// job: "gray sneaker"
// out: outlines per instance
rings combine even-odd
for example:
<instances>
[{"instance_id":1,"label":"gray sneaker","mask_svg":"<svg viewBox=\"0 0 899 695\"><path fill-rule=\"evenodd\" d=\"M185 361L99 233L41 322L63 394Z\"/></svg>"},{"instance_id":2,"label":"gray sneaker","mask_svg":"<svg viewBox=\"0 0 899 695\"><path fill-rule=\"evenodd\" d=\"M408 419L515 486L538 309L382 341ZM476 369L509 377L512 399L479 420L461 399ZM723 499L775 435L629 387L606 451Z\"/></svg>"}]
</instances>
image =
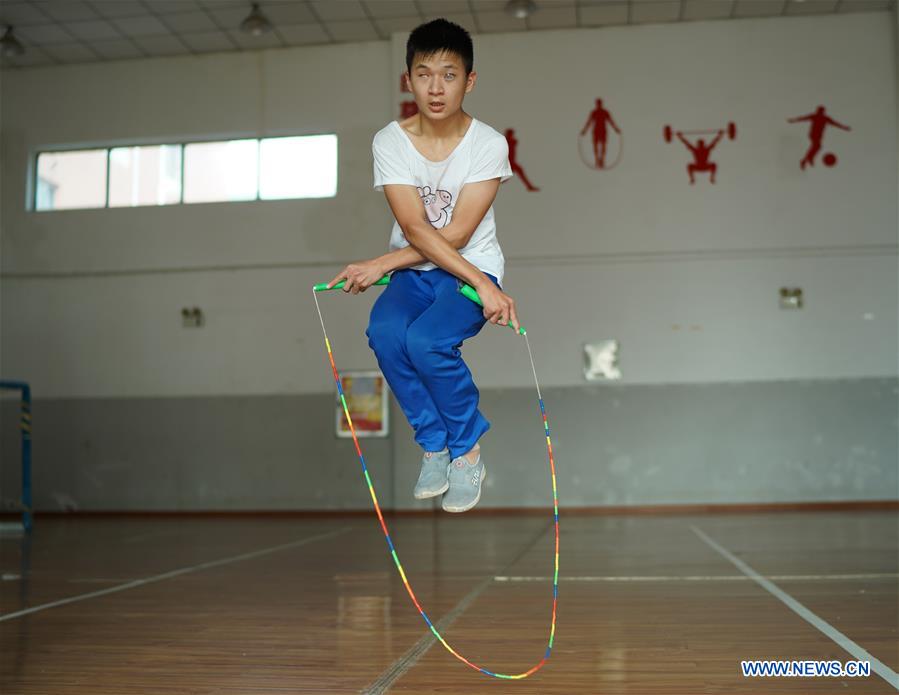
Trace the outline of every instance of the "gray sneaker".
<instances>
[{"instance_id":1,"label":"gray sneaker","mask_svg":"<svg viewBox=\"0 0 899 695\"><path fill-rule=\"evenodd\" d=\"M442 500L442 508L448 512L464 512L474 507L479 501L481 494L481 485L486 476L485 466L479 453L476 465L471 465L464 456L456 457L449 466L449 490Z\"/></svg>"},{"instance_id":2,"label":"gray sneaker","mask_svg":"<svg viewBox=\"0 0 899 695\"><path fill-rule=\"evenodd\" d=\"M447 477L447 469L450 463L450 457L448 449L438 452L426 452L422 459L422 467L418 480L414 489L413 494L416 499L427 499L440 495L447 491L449 484Z\"/></svg>"}]
</instances>

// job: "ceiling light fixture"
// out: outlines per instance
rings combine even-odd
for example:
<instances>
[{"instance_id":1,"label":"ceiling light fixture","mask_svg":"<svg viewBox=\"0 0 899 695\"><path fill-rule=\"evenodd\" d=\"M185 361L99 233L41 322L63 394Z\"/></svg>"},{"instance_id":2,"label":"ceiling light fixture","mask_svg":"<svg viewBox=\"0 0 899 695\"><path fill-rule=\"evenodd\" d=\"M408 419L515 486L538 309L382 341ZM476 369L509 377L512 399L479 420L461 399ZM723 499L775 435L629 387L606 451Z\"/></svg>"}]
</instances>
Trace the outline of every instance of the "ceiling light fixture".
<instances>
[{"instance_id":1,"label":"ceiling light fixture","mask_svg":"<svg viewBox=\"0 0 899 695\"><path fill-rule=\"evenodd\" d=\"M257 37L261 36L266 33L270 32L273 28L269 21L261 11L258 3L252 3L252 8L250 14L241 22L240 27L241 31Z\"/></svg>"},{"instance_id":2,"label":"ceiling light fixture","mask_svg":"<svg viewBox=\"0 0 899 695\"><path fill-rule=\"evenodd\" d=\"M509 0L505 6L506 13L518 19L524 19L536 12L538 8L534 0Z\"/></svg>"},{"instance_id":3,"label":"ceiling light fixture","mask_svg":"<svg viewBox=\"0 0 899 695\"><path fill-rule=\"evenodd\" d=\"M7 26L6 31L0 39L0 54L4 57L16 57L25 54L25 49L21 43L13 36L13 26Z\"/></svg>"}]
</instances>

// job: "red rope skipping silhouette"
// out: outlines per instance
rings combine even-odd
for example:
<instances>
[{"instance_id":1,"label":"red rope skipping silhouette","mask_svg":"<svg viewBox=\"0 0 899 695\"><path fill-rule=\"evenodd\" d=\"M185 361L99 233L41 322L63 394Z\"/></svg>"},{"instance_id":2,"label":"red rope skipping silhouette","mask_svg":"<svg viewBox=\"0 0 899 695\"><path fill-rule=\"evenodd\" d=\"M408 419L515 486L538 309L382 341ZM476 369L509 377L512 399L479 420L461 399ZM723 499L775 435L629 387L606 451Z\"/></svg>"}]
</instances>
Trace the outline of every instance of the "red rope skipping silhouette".
<instances>
[{"instance_id":1,"label":"red rope skipping silhouette","mask_svg":"<svg viewBox=\"0 0 899 695\"><path fill-rule=\"evenodd\" d=\"M615 122L609 111L603 107L603 102L601 98L597 98L595 109L590 114L579 135L584 135L589 127L593 124L592 133L593 151L596 168L601 169L605 169L605 160L607 147L608 133L606 126L607 122L620 136L621 131Z\"/></svg>"},{"instance_id":2,"label":"red rope skipping silhouette","mask_svg":"<svg viewBox=\"0 0 899 695\"><path fill-rule=\"evenodd\" d=\"M851 128L834 120L827 114L824 106L819 105L814 112L803 116L787 119L788 123L796 123L808 120L811 124L808 135L811 145L800 163L800 167L803 171L807 166L814 166L816 157L822 146L823 135L827 126L831 125L850 132ZM824 159L828 165L828 157L833 157L833 164L837 160L831 155L826 155Z\"/></svg>"}]
</instances>

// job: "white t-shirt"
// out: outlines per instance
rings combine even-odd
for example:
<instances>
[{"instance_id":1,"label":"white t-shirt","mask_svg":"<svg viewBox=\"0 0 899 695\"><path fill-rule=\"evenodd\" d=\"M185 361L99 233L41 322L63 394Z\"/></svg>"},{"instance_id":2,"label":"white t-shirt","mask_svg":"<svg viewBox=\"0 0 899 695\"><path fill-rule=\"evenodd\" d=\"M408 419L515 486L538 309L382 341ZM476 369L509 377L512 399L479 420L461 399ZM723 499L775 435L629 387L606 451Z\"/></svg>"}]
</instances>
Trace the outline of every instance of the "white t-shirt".
<instances>
[{"instance_id":1,"label":"white t-shirt","mask_svg":"<svg viewBox=\"0 0 899 695\"><path fill-rule=\"evenodd\" d=\"M435 229L443 228L450 222L455 204L464 184L500 178L502 182L511 178L512 172L508 158L508 145L504 136L489 126L473 118L468 129L460 142L444 161L434 162L426 158L419 152L398 122L393 121L374 135L372 148L374 161L374 188L381 191L386 184L402 184L416 186L421 197L429 220ZM493 206L491 205L465 247L458 252L467 260L482 271L493 275L502 283L504 271L504 257L497 239ZM400 225L395 221L392 230L389 247L391 251L409 246ZM430 270L436 268L435 264L427 262L413 267L419 270Z\"/></svg>"}]
</instances>

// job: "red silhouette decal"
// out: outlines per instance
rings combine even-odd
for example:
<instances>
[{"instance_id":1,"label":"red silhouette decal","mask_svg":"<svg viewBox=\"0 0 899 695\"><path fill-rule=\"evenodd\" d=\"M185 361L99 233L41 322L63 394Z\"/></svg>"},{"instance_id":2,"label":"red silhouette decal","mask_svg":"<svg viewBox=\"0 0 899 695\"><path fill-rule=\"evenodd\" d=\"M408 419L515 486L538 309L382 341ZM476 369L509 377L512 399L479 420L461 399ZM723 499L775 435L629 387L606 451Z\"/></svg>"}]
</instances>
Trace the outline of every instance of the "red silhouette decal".
<instances>
[{"instance_id":1,"label":"red silhouette decal","mask_svg":"<svg viewBox=\"0 0 899 695\"><path fill-rule=\"evenodd\" d=\"M620 141L621 131L608 110L604 108L602 99L597 97L595 108L590 114L580 133L583 137L592 124L592 147L593 163L587 165L595 169L609 169L617 165L621 155L621 148ZM607 124L619 135L619 147L618 154L614 162L607 167L606 162L608 136Z\"/></svg>"},{"instance_id":2,"label":"red silhouette decal","mask_svg":"<svg viewBox=\"0 0 899 695\"><path fill-rule=\"evenodd\" d=\"M719 130L715 138L708 144L701 138L697 140L695 144L691 144L679 131L675 134L694 156L694 161L687 165L687 169L691 185L695 183L695 172L710 171L710 182L714 185L717 168L717 163L709 161L709 156L714 148L720 141L723 136L724 131Z\"/></svg>"},{"instance_id":3,"label":"red silhouette decal","mask_svg":"<svg viewBox=\"0 0 899 695\"><path fill-rule=\"evenodd\" d=\"M540 190L532 184L526 175L523 169L517 161L517 147L518 141L514 135L514 129L506 129L505 136L507 140L509 152L509 160L513 173L521 179L529 192L536 192Z\"/></svg>"},{"instance_id":4,"label":"red silhouette decal","mask_svg":"<svg viewBox=\"0 0 899 695\"><path fill-rule=\"evenodd\" d=\"M796 123L809 120L810 126L808 135L811 145L800 163L800 167L803 171L807 166L814 166L814 160L821 148L825 129L829 125L851 132L851 128L834 120L828 115L824 106L819 105L815 111L806 115L788 119L787 123ZM822 159L826 166L831 167L837 163L837 156L832 153L826 153Z\"/></svg>"},{"instance_id":5,"label":"red silhouette decal","mask_svg":"<svg viewBox=\"0 0 899 695\"><path fill-rule=\"evenodd\" d=\"M418 108L416 102L413 100L407 100L400 103L400 119L410 118L418 113Z\"/></svg>"},{"instance_id":6,"label":"red silhouette decal","mask_svg":"<svg viewBox=\"0 0 899 695\"><path fill-rule=\"evenodd\" d=\"M714 184L718 165L710 160L711 153L725 135L725 133L730 141L736 139L736 124L730 121L725 129L708 129L685 131L674 131L669 124L664 127L663 134L665 141L670 143L675 135L681 141L694 157L694 161L686 166L691 185L695 183L695 173L708 171L710 175L710 183ZM707 134L715 133L715 137L708 144L705 139L701 138L691 143L684 135Z\"/></svg>"}]
</instances>

